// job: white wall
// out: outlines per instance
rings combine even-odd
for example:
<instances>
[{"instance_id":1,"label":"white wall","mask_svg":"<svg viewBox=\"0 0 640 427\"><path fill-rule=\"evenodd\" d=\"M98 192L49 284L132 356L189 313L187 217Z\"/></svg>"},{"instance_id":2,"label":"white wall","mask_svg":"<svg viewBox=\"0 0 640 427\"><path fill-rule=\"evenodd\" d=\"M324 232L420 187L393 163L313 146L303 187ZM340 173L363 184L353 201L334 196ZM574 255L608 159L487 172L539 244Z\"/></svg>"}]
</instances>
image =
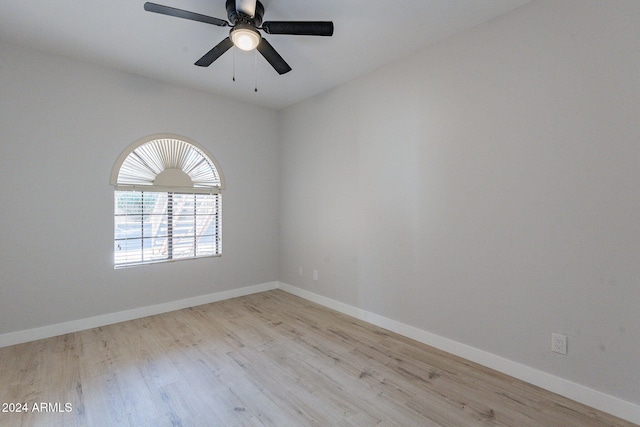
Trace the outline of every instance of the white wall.
<instances>
[{"instance_id":1,"label":"white wall","mask_svg":"<svg viewBox=\"0 0 640 427\"><path fill-rule=\"evenodd\" d=\"M277 112L171 86L148 79L95 67L0 43L0 334L34 328L264 283L278 280L278 191ZM227 188L223 195L223 257L113 270L113 190L109 183L111 169L118 155L140 137L165 132L186 136L200 143L217 159L226 178Z\"/></svg>"},{"instance_id":2,"label":"white wall","mask_svg":"<svg viewBox=\"0 0 640 427\"><path fill-rule=\"evenodd\" d=\"M284 110L281 115L281 238L280 281L427 331L591 388L634 404L640 404L640 66L640 1L547 0L534 3L341 87ZM569 356L550 353L551 332L567 333L569 340ZM312 280L311 270L319 269L319 281Z\"/></svg>"}]
</instances>

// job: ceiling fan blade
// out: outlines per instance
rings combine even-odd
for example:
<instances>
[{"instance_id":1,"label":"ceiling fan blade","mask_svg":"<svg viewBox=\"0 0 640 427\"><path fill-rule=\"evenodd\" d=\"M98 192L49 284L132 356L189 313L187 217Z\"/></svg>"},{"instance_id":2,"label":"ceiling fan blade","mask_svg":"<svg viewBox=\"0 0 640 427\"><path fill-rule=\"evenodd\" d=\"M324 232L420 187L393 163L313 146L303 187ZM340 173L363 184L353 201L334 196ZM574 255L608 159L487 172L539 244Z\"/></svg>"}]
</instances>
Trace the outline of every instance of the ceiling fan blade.
<instances>
[{"instance_id":1,"label":"ceiling fan blade","mask_svg":"<svg viewBox=\"0 0 640 427\"><path fill-rule=\"evenodd\" d=\"M228 37L223 40L217 45L196 62L195 65L203 67L207 67L213 63L217 59L229 49L233 46L233 43L229 37Z\"/></svg>"},{"instance_id":2,"label":"ceiling fan blade","mask_svg":"<svg viewBox=\"0 0 640 427\"><path fill-rule=\"evenodd\" d=\"M245 15L249 17L255 17L256 5L257 0L236 0L236 11L241 12Z\"/></svg>"},{"instance_id":3,"label":"ceiling fan blade","mask_svg":"<svg viewBox=\"0 0 640 427\"><path fill-rule=\"evenodd\" d=\"M262 29L268 34L308 35L313 36L333 36L334 27L333 22L329 21L267 21L262 24Z\"/></svg>"},{"instance_id":4,"label":"ceiling fan blade","mask_svg":"<svg viewBox=\"0 0 640 427\"><path fill-rule=\"evenodd\" d=\"M284 74L292 70L291 68L266 39L263 37L257 47L257 49L262 55L272 66L280 75Z\"/></svg>"},{"instance_id":5,"label":"ceiling fan blade","mask_svg":"<svg viewBox=\"0 0 640 427\"><path fill-rule=\"evenodd\" d=\"M144 3L144 10L152 12L197 21L212 24L218 26L225 27L229 25L227 21L217 18L208 16L171 7L148 2Z\"/></svg>"}]
</instances>

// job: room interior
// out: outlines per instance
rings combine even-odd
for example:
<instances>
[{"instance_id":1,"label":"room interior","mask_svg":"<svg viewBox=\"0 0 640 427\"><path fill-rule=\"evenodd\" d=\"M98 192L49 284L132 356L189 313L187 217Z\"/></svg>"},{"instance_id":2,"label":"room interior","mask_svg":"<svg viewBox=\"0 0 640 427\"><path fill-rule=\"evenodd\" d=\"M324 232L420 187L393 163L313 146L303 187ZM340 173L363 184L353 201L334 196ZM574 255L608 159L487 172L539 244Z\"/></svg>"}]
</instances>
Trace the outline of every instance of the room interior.
<instances>
[{"instance_id":1,"label":"room interior","mask_svg":"<svg viewBox=\"0 0 640 427\"><path fill-rule=\"evenodd\" d=\"M315 41L278 40L279 51L292 65L292 72L280 77L265 63L236 55L237 86L230 81L232 54L205 70L194 70L193 61L219 40L191 22L182 22L166 40L166 49L181 53L167 63L185 63L184 81L163 68L131 70L101 50L110 67L85 53L93 47L82 40L68 40L58 27L17 38L7 13L30 8L11 1L0 6L0 196L0 347L8 346L278 288L640 425L640 295L638 261L640 254L639 188L640 134L640 4L632 0L517 1L479 22L464 21L454 32L443 31L385 57L360 49L350 54L354 72L327 61L327 75L312 83L306 80L332 42L340 44L340 2L315 5L313 18L335 20L335 37ZM113 188L108 181L115 161L127 146L140 138L157 133L181 134L205 146L223 170L223 256L119 269L113 267ZM569 342L566 356L551 352L551 333L565 334ZM285 12L272 0L265 15ZM142 11L142 18L174 22ZM155 34L140 34L140 40L154 43ZM200 46L190 45L192 37L205 39ZM181 6L195 8L200 2L193 0ZM398 29L385 29L390 38Z\"/></svg>"}]
</instances>

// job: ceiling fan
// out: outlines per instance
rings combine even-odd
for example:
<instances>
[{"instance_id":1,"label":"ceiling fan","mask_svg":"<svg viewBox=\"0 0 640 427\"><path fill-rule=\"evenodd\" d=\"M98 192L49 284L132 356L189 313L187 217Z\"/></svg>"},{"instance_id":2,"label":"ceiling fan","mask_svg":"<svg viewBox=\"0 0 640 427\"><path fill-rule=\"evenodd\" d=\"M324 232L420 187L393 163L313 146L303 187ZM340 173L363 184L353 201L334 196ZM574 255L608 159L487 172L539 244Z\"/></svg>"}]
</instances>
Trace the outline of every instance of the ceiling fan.
<instances>
[{"instance_id":1,"label":"ceiling fan","mask_svg":"<svg viewBox=\"0 0 640 427\"><path fill-rule=\"evenodd\" d=\"M197 61L194 64L198 66L207 67L234 45L242 50L248 51L256 49L280 75L291 71L291 68L266 39L261 34L258 30L261 30L268 34L304 35L311 36L332 36L334 28L332 21L262 21L264 13L264 7L259 0L226 0L226 8L229 21L154 3L148 2L144 3L144 9L148 11L206 23L222 27L231 27L229 35Z\"/></svg>"}]
</instances>

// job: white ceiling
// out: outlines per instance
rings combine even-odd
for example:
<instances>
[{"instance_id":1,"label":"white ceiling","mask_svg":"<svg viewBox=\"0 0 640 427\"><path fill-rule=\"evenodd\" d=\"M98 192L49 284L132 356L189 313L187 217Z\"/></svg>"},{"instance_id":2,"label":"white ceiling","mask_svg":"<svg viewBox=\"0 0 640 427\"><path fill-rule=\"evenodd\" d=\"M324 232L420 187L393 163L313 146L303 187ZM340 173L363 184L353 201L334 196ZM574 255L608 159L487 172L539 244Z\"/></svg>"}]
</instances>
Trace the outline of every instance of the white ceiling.
<instances>
[{"instance_id":1,"label":"white ceiling","mask_svg":"<svg viewBox=\"0 0 640 427\"><path fill-rule=\"evenodd\" d=\"M264 20L332 20L336 29L332 37L269 35L265 36L293 69L287 74L279 76L259 54L230 50L208 68L196 67L193 63L229 34L227 28L143 11L144 0L1 0L0 5L0 40L12 44L31 47L48 52L209 92L258 105L280 109L334 87L422 49L428 45L487 21L531 1L528 0L261 0L265 8ZM152 0L157 3L227 20L224 0ZM236 82L232 81L234 55ZM253 92L257 78L258 92Z\"/></svg>"}]
</instances>

